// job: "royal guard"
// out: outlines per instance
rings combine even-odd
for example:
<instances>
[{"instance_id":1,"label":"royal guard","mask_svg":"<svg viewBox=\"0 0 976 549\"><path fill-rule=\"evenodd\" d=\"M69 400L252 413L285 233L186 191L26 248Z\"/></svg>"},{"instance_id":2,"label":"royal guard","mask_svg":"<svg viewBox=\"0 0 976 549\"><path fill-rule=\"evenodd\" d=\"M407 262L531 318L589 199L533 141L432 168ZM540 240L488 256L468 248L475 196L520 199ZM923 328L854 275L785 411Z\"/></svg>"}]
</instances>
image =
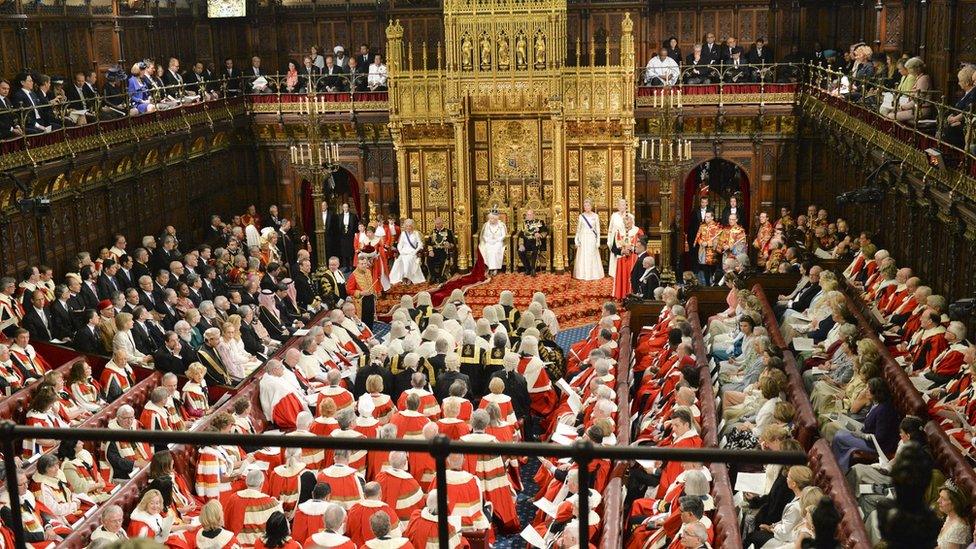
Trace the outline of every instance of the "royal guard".
<instances>
[{"instance_id":1,"label":"royal guard","mask_svg":"<svg viewBox=\"0 0 976 549\"><path fill-rule=\"evenodd\" d=\"M698 260L704 274L705 284L711 284L716 268L720 265L721 259L721 245L720 238L723 231L721 225L714 220L712 212L705 212L704 221L699 229L695 239L695 245L698 246Z\"/></svg>"},{"instance_id":2,"label":"royal guard","mask_svg":"<svg viewBox=\"0 0 976 549\"><path fill-rule=\"evenodd\" d=\"M739 255L747 253L746 231L738 222L738 218L737 214L729 214L729 226L722 230L721 247L727 257L734 258Z\"/></svg>"},{"instance_id":3,"label":"royal guard","mask_svg":"<svg viewBox=\"0 0 976 549\"><path fill-rule=\"evenodd\" d=\"M760 264L765 264L769 256L769 244L772 239L774 232L773 226L769 221L767 212L760 212L759 216L756 236L752 244L757 251Z\"/></svg>"}]
</instances>

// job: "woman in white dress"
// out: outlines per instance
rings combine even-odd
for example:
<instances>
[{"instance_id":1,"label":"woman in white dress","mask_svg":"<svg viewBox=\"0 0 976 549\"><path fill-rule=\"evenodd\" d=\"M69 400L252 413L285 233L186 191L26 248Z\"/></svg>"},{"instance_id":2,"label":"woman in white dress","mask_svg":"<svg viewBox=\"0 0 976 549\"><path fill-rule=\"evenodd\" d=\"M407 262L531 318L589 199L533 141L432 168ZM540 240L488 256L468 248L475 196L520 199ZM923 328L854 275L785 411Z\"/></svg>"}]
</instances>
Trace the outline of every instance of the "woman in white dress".
<instances>
[{"instance_id":1,"label":"woman in white dress","mask_svg":"<svg viewBox=\"0 0 976 549\"><path fill-rule=\"evenodd\" d=\"M480 241L479 249L486 264L490 276L496 275L498 271L503 268L505 253L505 240L507 236L507 230L505 225L499 218L498 214L493 212L489 214L488 221L483 228Z\"/></svg>"},{"instance_id":2,"label":"woman in white dress","mask_svg":"<svg viewBox=\"0 0 976 549\"><path fill-rule=\"evenodd\" d=\"M607 247L611 248L608 267L608 276L614 277L616 272L616 261L617 257L612 251L613 244L617 235L625 230L624 225L624 220L627 213L627 201L623 199L619 199L617 205L617 210L611 216L609 221L607 237Z\"/></svg>"},{"instance_id":3,"label":"woman in white dress","mask_svg":"<svg viewBox=\"0 0 976 549\"><path fill-rule=\"evenodd\" d=\"M399 254L392 267L389 276L389 281L391 285L400 283L406 280L414 284L419 284L425 282L418 253L423 247L423 239L419 233L414 230L414 223L412 219L406 219L397 246Z\"/></svg>"},{"instance_id":4,"label":"woman in white dress","mask_svg":"<svg viewBox=\"0 0 976 549\"><path fill-rule=\"evenodd\" d=\"M576 251L574 269L574 278L581 280L597 280L604 278L604 271L600 254L600 222L599 215L593 211L591 200L583 200L583 211L579 217L575 238Z\"/></svg>"}]
</instances>

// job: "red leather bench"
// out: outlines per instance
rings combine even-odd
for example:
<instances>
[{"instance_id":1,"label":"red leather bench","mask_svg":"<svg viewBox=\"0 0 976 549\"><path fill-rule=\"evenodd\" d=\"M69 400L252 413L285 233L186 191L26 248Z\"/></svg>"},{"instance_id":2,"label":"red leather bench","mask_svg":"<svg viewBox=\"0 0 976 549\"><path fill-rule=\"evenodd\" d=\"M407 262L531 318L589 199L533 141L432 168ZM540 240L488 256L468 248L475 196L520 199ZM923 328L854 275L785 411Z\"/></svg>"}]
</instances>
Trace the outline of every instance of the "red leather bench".
<instances>
[{"instance_id":1,"label":"red leather bench","mask_svg":"<svg viewBox=\"0 0 976 549\"><path fill-rule=\"evenodd\" d=\"M723 463L714 463L709 466L712 476L712 495L714 499L715 511L713 516L714 536L713 547L720 548L728 547L733 548L742 547L742 541L737 510L733 501L733 495L727 465Z\"/></svg>"},{"instance_id":2,"label":"red leather bench","mask_svg":"<svg viewBox=\"0 0 976 549\"><path fill-rule=\"evenodd\" d=\"M951 477L955 483L963 489L964 493L976 494L976 472L971 465L949 438L946 432L934 421L929 421L925 427L928 443L931 449L933 457L939 468L947 477ZM973 506L976 512L976 501Z\"/></svg>"},{"instance_id":3,"label":"red leather bench","mask_svg":"<svg viewBox=\"0 0 976 549\"><path fill-rule=\"evenodd\" d=\"M808 395L807 396L801 375L792 352L784 351L784 367L788 380L788 398L795 408L796 412L795 422L797 439L805 449L809 450L819 435L818 423Z\"/></svg>"},{"instance_id":4,"label":"red leather bench","mask_svg":"<svg viewBox=\"0 0 976 549\"><path fill-rule=\"evenodd\" d=\"M785 350L787 346L777 323L775 314L764 292L763 288L759 283L752 287L753 292L758 298L762 308L762 314L764 321L770 340L778 347Z\"/></svg>"},{"instance_id":5,"label":"red leather bench","mask_svg":"<svg viewBox=\"0 0 976 549\"><path fill-rule=\"evenodd\" d=\"M856 501L836 460L826 440L820 439L808 451L810 466L813 471L815 483L827 494L832 498L841 518L837 533L837 539L842 541L845 548L850 549L870 548L871 546L867 532Z\"/></svg>"},{"instance_id":6,"label":"red leather bench","mask_svg":"<svg viewBox=\"0 0 976 549\"><path fill-rule=\"evenodd\" d=\"M25 420L28 407L39 382L35 382L13 393L9 396L0 400L0 420L11 420L21 425ZM66 377L71 367L77 359L72 359L66 362L57 362L61 365L52 370L59 372Z\"/></svg>"},{"instance_id":7,"label":"red leather bench","mask_svg":"<svg viewBox=\"0 0 976 549\"><path fill-rule=\"evenodd\" d=\"M149 472L147 466L128 482L123 485L111 498L102 504L101 508L111 504L119 505L123 510L125 521L127 527L129 515L138 503L143 491L149 480ZM63 542L58 545L58 549L82 549L88 546L91 533L100 525L101 510L96 510L93 514L83 521Z\"/></svg>"}]
</instances>

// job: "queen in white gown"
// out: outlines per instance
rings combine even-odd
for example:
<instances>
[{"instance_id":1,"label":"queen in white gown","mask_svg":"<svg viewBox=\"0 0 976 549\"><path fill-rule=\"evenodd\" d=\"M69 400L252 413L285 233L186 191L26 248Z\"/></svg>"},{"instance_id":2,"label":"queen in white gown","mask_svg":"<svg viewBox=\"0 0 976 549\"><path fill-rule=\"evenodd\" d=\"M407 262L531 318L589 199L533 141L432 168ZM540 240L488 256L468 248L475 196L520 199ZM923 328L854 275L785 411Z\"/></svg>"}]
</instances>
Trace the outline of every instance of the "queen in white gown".
<instances>
[{"instance_id":1,"label":"queen in white gown","mask_svg":"<svg viewBox=\"0 0 976 549\"><path fill-rule=\"evenodd\" d=\"M417 285L426 281L422 271L419 254L423 247L423 239L419 233L414 230L414 223L412 219L407 219L404 223L397 246L399 254L390 270L389 279L390 284L397 284L405 280Z\"/></svg>"},{"instance_id":2,"label":"queen in white gown","mask_svg":"<svg viewBox=\"0 0 976 549\"><path fill-rule=\"evenodd\" d=\"M481 235L479 249L489 271L493 273L501 269L504 265L505 251L505 242L507 235L507 230L505 224L501 221L497 213L491 213L488 217L488 221L484 226Z\"/></svg>"},{"instance_id":3,"label":"queen in white gown","mask_svg":"<svg viewBox=\"0 0 976 549\"><path fill-rule=\"evenodd\" d=\"M625 231L624 224L624 220L627 213L627 201L623 199L619 199L617 205L617 210L611 216L609 221L607 237L607 247L611 249L610 254L608 268L608 276L615 277L617 257L612 251L613 244L618 234Z\"/></svg>"},{"instance_id":4,"label":"queen in white gown","mask_svg":"<svg viewBox=\"0 0 976 549\"><path fill-rule=\"evenodd\" d=\"M599 215L592 211L592 204L590 200L584 200L583 211L579 217L575 237L576 251L574 269L574 278L581 280L597 280L604 277L604 271L600 254L600 222Z\"/></svg>"}]
</instances>

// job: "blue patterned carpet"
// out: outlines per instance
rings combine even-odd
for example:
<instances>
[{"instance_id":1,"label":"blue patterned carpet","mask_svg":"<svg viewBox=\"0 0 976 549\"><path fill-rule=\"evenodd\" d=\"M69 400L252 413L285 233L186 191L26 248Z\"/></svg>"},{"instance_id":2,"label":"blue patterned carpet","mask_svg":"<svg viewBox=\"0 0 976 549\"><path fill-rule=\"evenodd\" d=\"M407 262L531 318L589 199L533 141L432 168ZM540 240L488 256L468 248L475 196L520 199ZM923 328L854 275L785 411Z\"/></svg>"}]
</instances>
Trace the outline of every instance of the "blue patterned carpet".
<instances>
[{"instance_id":1,"label":"blue patterned carpet","mask_svg":"<svg viewBox=\"0 0 976 549\"><path fill-rule=\"evenodd\" d=\"M528 462L520 468L520 473L524 491L519 493L516 505L522 528L531 523L536 513L537 509L531 501L539 489L533 479L541 463L535 458L528 458ZM518 533L510 536L499 536L493 547L497 549L521 549L526 547L526 543Z\"/></svg>"},{"instance_id":2,"label":"blue patterned carpet","mask_svg":"<svg viewBox=\"0 0 976 549\"><path fill-rule=\"evenodd\" d=\"M390 330L390 325L384 322L374 321L372 329L375 337L380 340L388 334Z\"/></svg>"},{"instance_id":3,"label":"blue patterned carpet","mask_svg":"<svg viewBox=\"0 0 976 549\"><path fill-rule=\"evenodd\" d=\"M589 331L593 328L594 324L589 324L561 331L556 334L556 343L562 348L564 352L568 353L571 345L583 339L588 335Z\"/></svg>"}]
</instances>

